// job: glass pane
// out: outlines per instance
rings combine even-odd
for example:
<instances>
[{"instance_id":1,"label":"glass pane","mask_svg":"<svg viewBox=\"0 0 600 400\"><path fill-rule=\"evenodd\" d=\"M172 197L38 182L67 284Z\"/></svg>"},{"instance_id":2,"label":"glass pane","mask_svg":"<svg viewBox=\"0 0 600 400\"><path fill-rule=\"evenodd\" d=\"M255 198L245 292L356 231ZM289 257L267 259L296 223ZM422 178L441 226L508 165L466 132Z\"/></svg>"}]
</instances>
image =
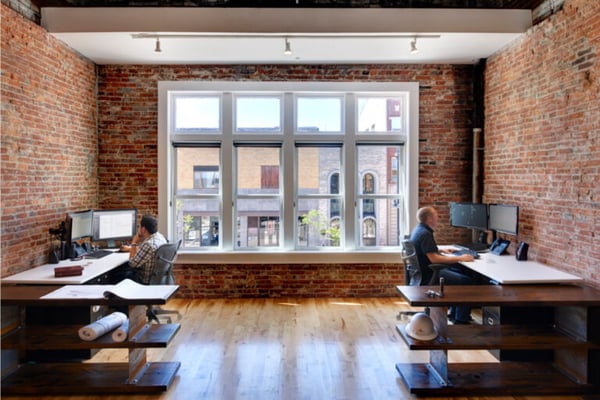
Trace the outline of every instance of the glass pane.
<instances>
[{"instance_id":1,"label":"glass pane","mask_svg":"<svg viewBox=\"0 0 600 400\"><path fill-rule=\"evenodd\" d=\"M361 145L357 147L358 153L357 157L358 181L360 184L357 188L358 194L398 194L400 186L397 179L402 175L402 171L398 171L398 166L403 164L397 160L402 158L402 146L388 145Z\"/></svg>"},{"instance_id":2,"label":"glass pane","mask_svg":"<svg viewBox=\"0 0 600 400\"><path fill-rule=\"evenodd\" d=\"M218 194L220 190L220 148L192 148L176 147L177 166L176 187L177 188L176 195Z\"/></svg>"},{"instance_id":3,"label":"glass pane","mask_svg":"<svg viewBox=\"0 0 600 400\"><path fill-rule=\"evenodd\" d=\"M262 194L279 194L280 190L280 153L281 149L277 147L237 147L237 173L235 177L237 184L237 195Z\"/></svg>"},{"instance_id":4,"label":"glass pane","mask_svg":"<svg viewBox=\"0 0 600 400\"><path fill-rule=\"evenodd\" d=\"M381 97L358 97L358 109L357 113L358 125L358 130L360 133L377 132L392 132L396 133L403 132L404 121L403 104L403 99L399 97L393 97L389 98Z\"/></svg>"},{"instance_id":5,"label":"glass pane","mask_svg":"<svg viewBox=\"0 0 600 400\"><path fill-rule=\"evenodd\" d=\"M179 199L176 201L177 219L177 237L182 238L182 248L188 248L215 247L219 246L219 201L212 199Z\"/></svg>"},{"instance_id":6,"label":"glass pane","mask_svg":"<svg viewBox=\"0 0 600 400\"><path fill-rule=\"evenodd\" d=\"M267 199L238 199L236 205L236 219L237 223L236 238L236 248L243 249L248 248L271 247L278 247L280 244L280 221L281 217L280 204L279 200Z\"/></svg>"},{"instance_id":7,"label":"glass pane","mask_svg":"<svg viewBox=\"0 0 600 400\"><path fill-rule=\"evenodd\" d=\"M219 132L221 119L220 108L220 97L214 96L194 97L187 96L183 97L179 97L175 99L175 130L180 133L187 131Z\"/></svg>"},{"instance_id":8,"label":"glass pane","mask_svg":"<svg viewBox=\"0 0 600 400\"><path fill-rule=\"evenodd\" d=\"M236 100L235 130L239 133L248 132L270 132L277 133L281 132L281 99L277 97L238 97Z\"/></svg>"},{"instance_id":9,"label":"glass pane","mask_svg":"<svg viewBox=\"0 0 600 400\"><path fill-rule=\"evenodd\" d=\"M358 226L360 230L359 235L359 246L364 247L381 246L379 247L394 246L400 246L402 236L410 232L403 232L405 224L403 218L403 206L400 198L392 199L366 199L358 203L359 205L359 215Z\"/></svg>"},{"instance_id":10,"label":"glass pane","mask_svg":"<svg viewBox=\"0 0 600 400\"><path fill-rule=\"evenodd\" d=\"M296 123L296 132L303 133L330 132L342 132L342 99L338 97L298 97L296 107L297 114Z\"/></svg>"},{"instance_id":11,"label":"glass pane","mask_svg":"<svg viewBox=\"0 0 600 400\"><path fill-rule=\"evenodd\" d=\"M300 249L326 247L341 247L341 220L339 215L331 217L331 210L330 208L332 200L328 199L300 199L298 202L298 209L297 240L296 247Z\"/></svg>"},{"instance_id":12,"label":"glass pane","mask_svg":"<svg viewBox=\"0 0 600 400\"><path fill-rule=\"evenodd\" d=\"M341 164L341 148L337 147L298 147L297 152L298 166L297 171L298 195L319 194L339 194L339 188Z\"/></svg>"}]
</instances>

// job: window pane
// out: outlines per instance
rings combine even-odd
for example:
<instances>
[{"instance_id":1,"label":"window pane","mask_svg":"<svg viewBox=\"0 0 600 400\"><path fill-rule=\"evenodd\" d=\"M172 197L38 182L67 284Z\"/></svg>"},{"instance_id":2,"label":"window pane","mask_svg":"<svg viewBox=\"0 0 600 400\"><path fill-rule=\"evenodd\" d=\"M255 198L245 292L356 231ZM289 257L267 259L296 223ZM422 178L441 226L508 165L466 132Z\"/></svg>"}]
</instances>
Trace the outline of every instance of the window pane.
<instances>
[{"instance_id":1,"label":"window pane","mask_svg":"<svg viewBox=\"0 0 600 400\"><path fill-rule=\"evenodd\" d=\"M235 177L237 184L237 191L238 195L266 194L279 194L280 178L280 148L276 147L237 147L237 173Z\"/></svg>"},{"instance_id":2,"label":"window pane","mask_svg":"<svg viewBox=\"0 0 600 400\"><path fill-rule=\"evenodd\" d=\"M365 247L378 246L382 247L389 246L398 246L401 244L400 239L410 232L402 232L403 226L403 209L400 197L392 199L367 199L359 203L359 215L358 226L360 230L359 235L359 247Z\"/></svg>"},{"instance_id":3,"label":"window pane","mask_svg":"<svg viewBox=\"0 0 600 400\"><path fill-rule=\"evenodd\" d=\"M218 194L220 189L220 149L212 147L208 148L196 147L194 148L176 147L177 167L176 186L177 190L176 195Z\"/></svg>"},{"instance_id":4,"label":"window pane","mask_svg":"<svg viewBox=\"0 0 600 400\"><path fill-rule=\"evenodd\" d=\"M298 147L297 152L298 166L297 171L298 195L319 194L339 194L339 173L341 169L341 147Z\"/></svg>"},{"instance_id":5,"label":"window pane","mask_svg":"<svg viewBox=\"0 0 600 400\"><path fill-rule=\"evenodd\" d=\"M342 99L339 97L298 97L296 105L297 112L296 125L296 132L303 133L330 132L342 132Z\"/></svg>"},{"instance_id":6,"label":"window pane","mask_svg":"<svg viewBox=\"0 0 600 400\"><path fill-rule=\"evenodd\" d=\"M297 238L296 247L300 249L326 247L341 247L341 221L339 216L330 218L331 212L329 208L331 204L331 199L300 199L298 202L298 213Z\"/></svg>"},{"instance_id":7,"label":"window pane","mask_svg":"<svg viewBox=\"0 0 600 400\"><path fill-rule=\"evenodd\" d=\"M399 97L392 97L388 98L382 97L358 97L358 111L357 115L358 121L358 130L360 133L375 132L391 132L396 133L403 132L404 121L403 108L403 99Z\"/></svg>"},{"instance_id":8,"label":"window pane","mask_svg":"<svg viewBox=\"0 0 600 400\"><path fill-rule=\"evenodd\" d=\"M177 97L175 100L175 130L180 133L188 131L215 132L219 132L221 119L220 108L220 97L214 96L193 97L189 96Z\"/></svg>"},{"instance_id":9,"label":"window pane","mask_svg":"<svg viewBox=\"0 0 600 400\"><path fill-rule=\"evenodd\" d=\"M359 195L362 194L395 194L399 193L398 177L403 173L398 170L398 159L402 159L402 147L397 145L359 145L357 159L358 181L361 185L357 189Z\"/></svg>"},{"instance_id":10,"label":"window pane","mask_svg":"<svg viewBox=\"0 0 600 400\"><path fill-rule=\"evenodd\" d=\"M235 124L235 129L237 133L250 132L270 132L277 133L281 132L281 99L277 97L236 97Z\"/></svg>"},{"instance_id":11,"label":"window pane","mask_svg":"<svg viewBox=\"0 0 600 400\"><path fill-rule=\"evenodd\" d=\"M238 199L236 205L237 216L236 246L238 248L278 247L280 244L280 223L281 213L279 200L267 199Z\"/></svg>"},{"instance_id":12,"label":"window pane","mask_svg":"<svg viewBox=\"0 0 600 400\"><path fill-rule=\"evenodd\" d=\"M178 199L176 208L177 212L177 230L179 238L183 238L182 247L187 248L214 247L219 245L219 201L212 199Z\"/></svg>"}]
</instances>

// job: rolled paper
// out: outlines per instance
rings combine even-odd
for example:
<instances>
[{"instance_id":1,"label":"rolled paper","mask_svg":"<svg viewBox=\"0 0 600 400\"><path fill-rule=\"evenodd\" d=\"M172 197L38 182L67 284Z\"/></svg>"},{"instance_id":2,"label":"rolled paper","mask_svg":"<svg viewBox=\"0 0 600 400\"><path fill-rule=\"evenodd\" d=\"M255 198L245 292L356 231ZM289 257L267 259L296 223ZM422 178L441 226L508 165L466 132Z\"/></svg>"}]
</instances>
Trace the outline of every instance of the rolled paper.
<instances>
[{"instance_id":1,"label":"rolled paper","mask_svg":"<svg viewBox=\"0 0 600 400\"><path fill-rule=\"evenodd\" d=\"M122 325L127 321L127 317L124 313L118 312L114 312L98 320L79 329L79 336L82 340L89 341L93 341L116 328Z\"/></svg>"},{"instance_id":2,"label":"rolled paper","mask_svg":"<svg viewBox=\"0 0 600 400\"><path fill-rule=\"evenodd\" d=\"M124 323L112 332L112 338L114 342L123 342L127 339L128 335L129 326L129 322L127 319Z\"/></svg>"}]
</instances>

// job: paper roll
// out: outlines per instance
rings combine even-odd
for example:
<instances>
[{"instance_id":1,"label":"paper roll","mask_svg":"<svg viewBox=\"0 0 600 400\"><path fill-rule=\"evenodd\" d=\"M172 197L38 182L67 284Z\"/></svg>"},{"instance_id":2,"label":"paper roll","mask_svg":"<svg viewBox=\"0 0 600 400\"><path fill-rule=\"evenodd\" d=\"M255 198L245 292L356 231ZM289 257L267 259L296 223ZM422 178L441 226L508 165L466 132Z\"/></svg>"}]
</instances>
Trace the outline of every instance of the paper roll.
<instances>
[{"instance_id":1,"label":"paper roll","mask_svg":"<svg viewBox=\"0 0 600 400\"><path fill-rule=\"evenodd\" d=\"M98 320L79 329L79 337L83 340L88 341L92 341L112 330L120 326L127 321L127 317L124 313L118 312L114 312Z\"/></svg>"},{"instance_id":2,"label":"paper roll","mask_svg":"<svg viewBox=\"0 0 600 400\"><path fill-rule=\"evenodd\" d=\"M116 342L123 342L127 339L128 335L129 326L129 322L127 319L123 324L113 331L112 336L113 341Z\"/></svg>"}]
</instances>

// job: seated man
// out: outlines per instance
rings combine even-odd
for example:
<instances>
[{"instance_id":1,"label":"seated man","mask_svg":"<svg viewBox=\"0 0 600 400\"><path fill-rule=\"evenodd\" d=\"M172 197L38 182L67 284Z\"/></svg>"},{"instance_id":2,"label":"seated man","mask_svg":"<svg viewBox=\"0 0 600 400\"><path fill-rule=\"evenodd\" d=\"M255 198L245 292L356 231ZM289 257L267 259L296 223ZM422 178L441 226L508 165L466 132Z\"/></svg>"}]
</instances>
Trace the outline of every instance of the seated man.
<instances>
[{"instance_id":1,"label":"seated man","mask_svg":"<svg viewBox=\"0 0 600 400\"><path fill-rule=\"evenodd\" d=\"M451 251L446 251L440 252L434 238L433 232L438 223L438 212L432 207L423 207L417 211L417 219L419 223L414 229L409 240L414 244L423 276L423 283L428 284L434 272L429 268L429 264L450 264L452 265L440 271L440 277L444 277L446 284L453 285L466 285L473 284L473 280L469 276L465 274L465 268L457 262L464 261L474 261L473 255L467 254L457 256L451 255ZM471 318L470 315L471 308L468 306L451 306L449 317L451 321L457 324L468 324Z\"/></svg>"},{"instance_id":2,"label":"seated man","mask_svg":"<svg viewBox=\"0 0 600 400\"><path fill-rule=\"evenodd\" d=\"M150 277L155 265L155 255L156 251L159 247L167 242L164 236L158 232L158 224L156 219L150 215L144 215L141 220L139 228L130 246L122 246L121 250L129 250L130 254L128 263L116 281L128 278L140 283L149 283Z\"/></svg>"}]
</instances>

